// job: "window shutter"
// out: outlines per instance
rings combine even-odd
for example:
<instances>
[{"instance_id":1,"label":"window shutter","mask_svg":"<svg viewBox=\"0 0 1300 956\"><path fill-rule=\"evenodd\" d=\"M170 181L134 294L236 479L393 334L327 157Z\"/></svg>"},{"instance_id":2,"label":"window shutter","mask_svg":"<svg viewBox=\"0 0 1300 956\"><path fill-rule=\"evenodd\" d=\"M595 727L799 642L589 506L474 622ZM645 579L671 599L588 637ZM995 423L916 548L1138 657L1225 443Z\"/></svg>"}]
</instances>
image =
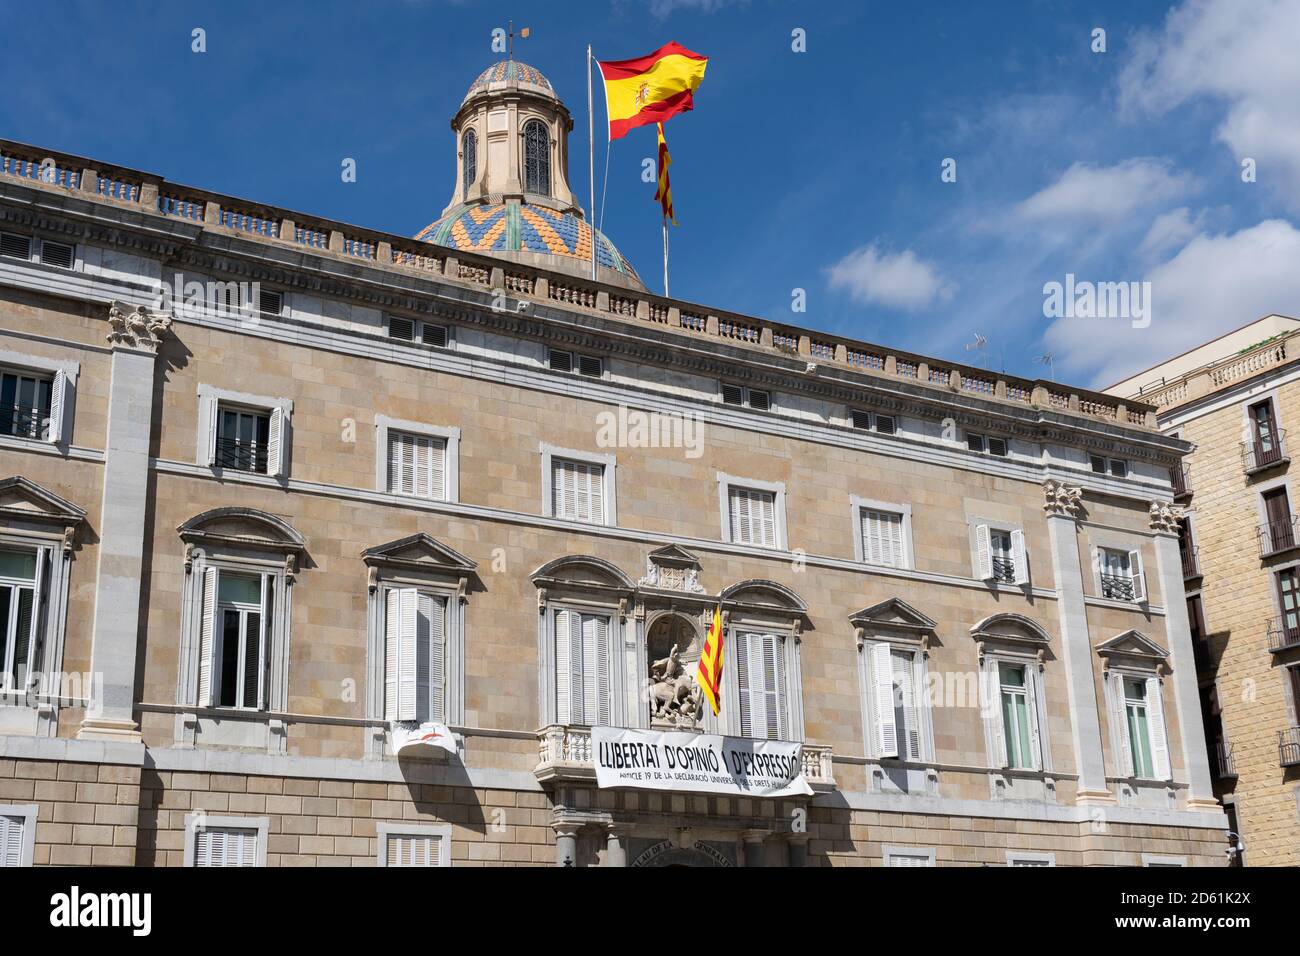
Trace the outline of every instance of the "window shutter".
<instances>
[{"instance_id":1,"label":"window shutter","mask_svg":"<svg viewBox=\"0 0 1300 956\"><path fill-rule=\"evenodd\" d=\"M410 444L413 461L413 476L412 493L424 497L433 497L433 491L431 471L432 457L432 441L425 437L413 437Z\"/></svg>"},{"instance_id":2,"label":"window shutter","mask_svg":"<svg viewBox=\"0 0 1300 956\"><path fill-rule=\"evenodd\" d=\"M417 708L417 697L419 681L417 670L417 642L418 592L411 588L398 589L398 702L396 719L406 721L418 719Z\"/></svg>"},{"instance_id":3,"label":"window shutter","mask_svg":"<svg viewBox=\"0 0 1300 956\"><path fill-rule=\"evenodd\" d=\"M782 662L780 658L782 647L780 640L776 635L766 634L759 636L762 654L765 725L761 728L768 739L781 739L783 735L783 723L781 711L784 695Z\"/></svg>"},{"instance_id":4,"label":"window shutter","mask_svg":"<svg viewBox=\"0 0 1300 956\"><path fill-rule=\"evenodd\" d=\"M1024 535L1022 530L1017 529L1011 532L1011 539L1014 575L1014 584L1019 585L1027 585L1029 581Z\"/></svg>"},{"instance_id":5,"label":"window shutter","mask_svg":"<svg viewBox=\"0 0 1300 956\"><path fill-rule=\"evenodd\" d=\"M208 428L206 438L206 461L208 466L215 466L217 459L218 426L219 402L214 397L208 401Z\"/></svg>"},{"instance_id":6,"label":"window shutter","mask_svg":"<svg viewBox=\"0 0 1300 956\"><path fill-rule=\"evenodd\" d=\"M761 535L760 543L765 546L775 547L777 543L775 511L775 493L761 493L755 497L759 508Z\"/></svg>"},{"instance_id":7,"label":"window shutter","mask_svg":"<svg viewBox=\"0 0 1300 956\"><path fill-rule=\"evenodd\" d=\"M261 689L265 651L265 637L270 631L270 601L273 587L271 576L264 574L261 578L261 595L260 606L263 612L259 615L258 628L246 637L243 682L244 686L243 699L244 706L261 709L262 703Z\"/></svg>"},{"instance_id":8,"label":"window shutter","mask_svg":"<svg viewBox=\"0 0 1300 956\"><path fill-rule=\"evenodd\" d=\"M1160 680L1154 677L1146 678L1146 689L1149 731L1151 740L1153 770L1158 779L1166 780L1171 778L1171 771L1167 732L1163 710L1163 703Z\"/></svg>"},{"instance_id":9,"label":"window shutter","mask_svg":"<svg viewBox=\"0 0 1300 956\"><path fill-rule=\"evenodd\" d=\"M195 867L252 867L256 865L257 855L257 831L241 829L202 829L196 834L195 847Z\"/></svg>"},{"instance_id":10,"label":"window shutter","mask_svg":"<svg viewBox=\"0 0 1300 956\"><path fill-rule=\"evenodd\" d=\"M1041 737L1038 716L1038 679L1039 675L1036 668L1027 664L1025 668L1026 717L1029 723L1031 752L1030 756L1034 769L1043 769Z\"/></svg>"},{"instance_id":11,"label":"window shutter","mask_svg":"<svg viewBox=\"0 0 1300 956\"><path fill-rule=\"evenodd\" d=\"M989 726L991 748L990 761L992 766L997 769L1005 768L1008 762L1006 749L1005 730L1003 721L1000 670L997 662L990 658L985 658L985 683L988 689L989 698L985 706L986 716Z\"/></svg>"},{"instance_id":12,"label":"window shutter","mask_svg":"<svg viewBox=\"0 0 1300 956\"><path fill-rule=\"evenodd\" d=\"M911 654L896 654L891 654L891 662L894 679L898 682L905 724L905 735L899 742L899 755L907 760L916 761L921 760L919 718L917 697L913 679L915 659Z\"/></svg>"},{"instance_id":13,"label":"window shutter","mask_svg":"<svg viewBox=\"0 0 1300 956\"><path fill-rule=\"evenodd\" d=\"M397 721L400 689L399 682L400 615L399 590L389 589L384 592L385 598L385 719L389 721Z\"/></svg>"},{"instance_id":14,"label":"window shutter","mask_svg":"<svg viewBox=\"0 0 1300 956\"><path fill-rule=\"evenodd\" d=\"M611 722L610 663L608 640L608 619L602 616L586 615L583 620L584 660L585 667L584 686L595 696L589 696L584 705L584 714L587 722L594 724L598 723L607 725Z\"/></svg>"},{"instance_id":15,"label":"window shutter","mask_svg":"<svg viewBox=\"0 0 1300 956\"><path fill-rule=\"evenodd\" d=\"M874 707L876 718L876 730L877 757L897 757L899 753L896 722L893 703L891 649L889 643L878 643L871 646L871 668L874 686Z\"/></svg>"},{"instance_id":16,"label":"window shutter","mask_svg":"<svg viewBox=\"0 0 1300 956\"><path fill-rule=\"evenodd\" d=\"M420 722L431 720L432 672L431 656L434 624L434 600L431 596L417 591L415 595L414 636L412 646L415 679L412 695L413 719Z\"/></svg>"},{"instance_id":17,"label":"window shutter","mask_svg":"<svg viewBox=\"0 0 1300 956\"><path fill-rule=\"evenodd\" d=\"M212 707L212 677L215 649L214 645L216 601L218 587L219 573L218 568L208 567L203 570L199 643L199 673L197 699L198 707Z\"/></svg>"},{"instance_id":18,"label":"window shutter","mask_svg":"<svg viewBox=\"0 0 1300 956\"><path fill-rule=\"evenodd\" d=\"M287 417L284 409L277 407L271 411L267 455L267 473L274 477L282 477L285 473L284 460L284 435Z\"/></svg>"},{"instance_id":19,"label":"window shutter","mask_svg":"<svg viewBox=\"0 0 1300 956\"><path fill-rule=\"evenodd\" d=\"M21 853L26 822L26 817L3 815L0 819L0 867L9 868L22 866L22 857Z\"/></svg>"},{"instance_id":20,"label":"window shutter","mask_svg":"<svg viewBox=\"0 0 1300 956\"><path fill-rule=\"evenodd\" d=\"M403 492L402 479L402 461L403 435L393 431L388 431L388 446L387 453L388 457L387 490L391 492L399 493Z\"/></svg>"},{"instance_id":21,"label":"window shutter","mask_svg":"<svg viewBox=\"0 0 1300 956\"><path fill-rule=\"evenodd\" d=\"M428 461L429 481L429 496L436 500L445 500L448 496L446 473L446 442L441 439L429 439Z\"/></svg>"},{"instance_id":22,"label":"window shutter","mask_svg":"<svg viewBox=\"0 0 1300 956\"><path fill-rule=\"evenodd\" d=\"M429 675L428 680L429 720L443 722L446 718L445 693L446 676L445 672L446 620L446 600L425 595L422 599L427 602L428 630L428 667Z\"/></svg>"},{"instance_id":23,"label":"window shutter","mask_svg":"<svg viewBox=\"0 0 1300 956\"><path fill-rule=\"evenodd\" d=\"M53 378L51 394L51 402L46 440L52 444L58 444L62 439L65 395L67 384L67 374L61 370L56 372Z\"/></svg>"},{"instance_id":24,"label":"window shutter","mask_svg":"<svg viewBox=\"0 0 1300 956\"><path fill-rule=\"evenodd\" d=\"M569 650L569 613L566 609L555 612L554 622L555 676L556 698L556 722L562 724L571 723L570 676L572 666Z\"/></svg>"},{"instance_id":25,"label":"window shutter","mask_svg":"<svg viewBox=\"0 0 1300 956\"><path fill-rule=\"evenodd\" d=\"M1122 777L1133 776L1134 770L1131 741L1128 726L1123 678L1121 674L1113 672L1108 680L1111 685L1112 718L1115 723L1117 740L1120 748L1117 757L1119 764L1118 775Z\"/></svg>"},{"instance_id":26,"label":"window shutter","mask_svg":"<svg viewBox=\"0 0 1300 956\"><path fill-rule=\"evenodd\" d=\"M729 489L730 522L731 526L731 541L735 543L749 543L751 539L751 530L745 492L741 489Z\"/></svg>"},{"instance_id":27,"label":"window shutter","mask_svg":"<svg viewBox=\"0 0 1300 956\"><path fill-rule=\"evenodd\" d=\"M576 514L576 476L568 462L552 458L552 509L554 517L573 518Z\"/></svg>"},{"instance_id":28,"label":"window shutter","mask_svg":"<svg viewBox=\"0 0 1300 956\"><path fill-rule=\"evenodd\" d=\"M751 689L754 683L750 671L750 659L749 634L733 633L733 643L736 653L736 669L738 685L738 712L740 720L740 737L753 737L753 730Z\"/></svg>"},{"instance_id":29,"label":"window shutter","mask_svg":"<svg viewBox=\"0 0 1300 956\"><path fill-rule=\"evenodd\" d=\"M1134 601L1140 603L1147 601L1146 584L1140 551L1135 550L1129 552L1129 563L1133 586Z\"/></svg>"},{"instance_id":30,"label":"window shutter","mask_svg":"<svg viewBox=\"0 0 1300 956\"><path fill-rule=\"evenodd\" d=\"M990 580L994 577L993 572L991 552L991 539L990 530L987 525L979 525L976 529L977 573L981 580Z\"/></svg>"},{"instance_id":31,"label":"window shutter","mask_svg":"<svg viewBox=\"0 0 1300 956\"><path fill-rule=\"evenodd\" d=\"M434 867L439 857L439 846L440 838L429 836L421 836L415 835L403 836L389 835L386 851L386 864L390 867Z\"/></svg>"}]
</instances>

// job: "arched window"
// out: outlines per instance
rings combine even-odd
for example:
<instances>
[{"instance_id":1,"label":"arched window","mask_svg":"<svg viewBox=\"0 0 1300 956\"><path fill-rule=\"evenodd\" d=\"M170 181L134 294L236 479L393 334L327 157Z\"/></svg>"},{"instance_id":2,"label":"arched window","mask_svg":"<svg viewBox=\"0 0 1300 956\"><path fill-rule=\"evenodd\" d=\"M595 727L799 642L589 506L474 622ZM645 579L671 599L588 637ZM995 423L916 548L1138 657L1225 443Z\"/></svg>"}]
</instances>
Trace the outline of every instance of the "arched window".
<instances>
[{"instance_id":1,"label":"arched window","mask_svg":"<svg viewBox=\"0 0 1300 956\"><path fill-rule=\"evenodd\" d=\"M525 191L549 196L551 189L551 176L549 142L549 135L546 125L539 120L529 120L524 128L525 180Z\"/></svg>"},{"instance_id":2,"label":"arched window","mask_svg":"<svg viewBox=\"0 0 1300 956\"><path fill-rule=\"evenodd\" d=\"M467 196L470 188L476 178L476 163L477 139L475 131L471 129L464 134L462 152L463 182L463 194Z\"/></svg>"}]
</instances>

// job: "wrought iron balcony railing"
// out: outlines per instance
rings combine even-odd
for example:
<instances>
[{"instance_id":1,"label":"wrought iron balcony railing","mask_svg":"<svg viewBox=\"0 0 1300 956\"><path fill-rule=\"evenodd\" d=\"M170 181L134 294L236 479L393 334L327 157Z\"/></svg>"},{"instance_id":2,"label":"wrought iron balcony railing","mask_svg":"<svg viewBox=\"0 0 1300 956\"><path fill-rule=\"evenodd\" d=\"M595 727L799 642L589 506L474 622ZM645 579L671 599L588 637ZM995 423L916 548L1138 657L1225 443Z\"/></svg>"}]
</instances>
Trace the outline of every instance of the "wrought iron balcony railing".
<instances>
[{"instance_id":1,"label":"wrought iron balcony railing","mask_svg":"<svg viewBox=\"0 0 1300 956\"><path fill-rule=\"evenodd\" d=\"M1100 574L1102 596L1108 598L1124 601L1133 601L1135 592L1132 576L1120 574L1104 574Z\"/></svg>"},{"instance_id":2,"label":"wrought iron balcony railing","mask_svg":"<svg viewBox=\"0 0 1300 956\"><path fill-rule=\"evenodd\" d=\"M1196 578L1201 576L1201 571L1199 563L1199 546L1193 546L1189 548L1183 546L1180 550L1183 574L1185 580Z\"/></svg>"},{"instance_id":3,"label":"wrought iron balcony railing","mask_svg":"<svg viewBox=\"0 0 1300 956\"><path fill-rule=\"evenodd\" d=\"M1268 632L1268 644L1270 652L1275 654L1300 646L1300 612L1273 618L1270 622Z\"/></svg>"},{"instance_id":4,"label":"wrought iron balcony railing","mask_svg":"<svg viewBox=\"0 0 1300 956\"><path fill-rule=\"evenodd\" d=\"M1281 767L1290 767L1300 765L1300 727L1291 727L1278 732L1279 754L1279 762Z\"/></svg>"},{"instance_id":5,"label":"wrought iron balcony railing","mask_svg":"<svg viewBox=\"0 0 1300 956\"><path fill-rule=\"evenodd\" d=\"M216 446L216 465L219 467L265 474L267 470L267 450L265 446L226 438L218 438Z\"/></svg>"},{"instance_id":6,"label":"wrought iron balcony railing","mask_svg":"<svg viewBox=\"0 0 1300 956\"><path fill-rule=\"evenodd\" d=\"M1014 583L1016 578L1015 566L1013 558L994 555L991 560L994 580L1001 583Z\"/></svg>"},{"instance_id":7,"label":"wrought iron balcony railing","mask_svg":"<svg viewBox=\"0 0 1300 956\"><path fill-rule=\"evenodd\" d=\"M48 433L50 409L34 409L8 405L0 407L0 435L44 440Z\"/></svg>"},{"instance_id":8,"label":"wrought iron balcony railing","mask_svg":"<svg viewBox=\"0 0 1300 956\"><path fill-rule=\"evenodd\" d=\"M1214 748L1217 777L1221 779L1237 777L1233 760L1231 743L1222 741L1217 741Z\"/></svg>"},{"instance_id":9,"label":"wrought iron balcony railing","mask_svg":"<svg viewBox=\"0 0 1300 956\"><path fill-rule=\"evenodd\" d=\"M1190 481L1190 465L1180 465L1170 469L1171 483L1175 500L1181 500L1192 496L1192 487Z\"/></svg>"},{"instance_id":10,"label":"wrought iron balcony railing","mask_svg":"<svg viewBox=\"0 0 1300 956\"><path fill-rule=\"evenodd\" d=\"M1245 473L1249 474L1290 462L1286 441L1286 430L1279 430L1275 435L1265 439L1255 439L1240 444Z\"/></svg>"},{"instance_id":11,"label":"wrought iron balcony railing","mask_svg":"<svg viewBox=\"0 0 1300 956\"><path fill-rule=\"evenodd\" d=\"M1296 527L1297 523L1296 515L1289 518L1266 522L1260 525L1257 533L1261 557L1266 557L1296 548L1298 539Z\"/></svg>"}]
</instances>

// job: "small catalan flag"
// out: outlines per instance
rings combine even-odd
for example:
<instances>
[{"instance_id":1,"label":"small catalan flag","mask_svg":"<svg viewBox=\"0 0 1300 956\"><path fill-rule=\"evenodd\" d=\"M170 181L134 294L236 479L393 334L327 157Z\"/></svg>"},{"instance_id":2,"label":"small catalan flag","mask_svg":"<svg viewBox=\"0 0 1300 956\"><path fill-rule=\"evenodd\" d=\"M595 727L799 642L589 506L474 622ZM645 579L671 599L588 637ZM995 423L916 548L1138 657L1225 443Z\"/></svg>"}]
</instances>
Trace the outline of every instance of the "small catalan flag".
<instances>
[{"instance_id":1,"label":"small catalan flag","mask_svg":"<svg viewBox=\"0 0 1300 956\"><path fill-rule=\"evenodd\" d=\"M720 713L720 686L723 664L723 638L720 606L715 607L712 621L708 628L695 676L702 689L715 717Z\"/></svg>"},{"instance_id":2,"label":"small catalan flag","mask_svg":"<svg viewBox=\"0 0 1300 956\"><path fill-rule=\"evenodd\" d=\"M671 189L668 171L672 161L667 148L662 123L658 123L657 127L658 131L658 184L655 199L660 203L663 217L674 225L677 225L673 208Z\"/></svg>"}]
</instances>

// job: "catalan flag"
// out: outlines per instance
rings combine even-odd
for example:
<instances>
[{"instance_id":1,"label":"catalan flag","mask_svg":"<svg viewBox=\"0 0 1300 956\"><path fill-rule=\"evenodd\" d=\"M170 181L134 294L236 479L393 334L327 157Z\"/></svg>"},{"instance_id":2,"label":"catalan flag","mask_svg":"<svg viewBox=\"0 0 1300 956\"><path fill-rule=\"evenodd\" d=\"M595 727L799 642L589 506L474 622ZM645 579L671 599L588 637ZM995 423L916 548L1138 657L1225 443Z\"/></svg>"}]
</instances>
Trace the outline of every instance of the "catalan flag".
<instances>
[{"instance_id":1,"label":"catalan flag","mask_svg":"<svg viewBox=\"0 0 1300 956\"><path fill-rule=\"evenodd\" d=\"M712 621L708 628L695 676L716 718L720 709L720 684L723 666L723 637L720 606L715 608Z\"/></svg>"},{"instance_id":2,"label":"catalan flag","mask_svg":"<svg viewBox=\"0 0 1300 956\"><path fill-rule=\"evenodd\" d=\"M660 203L664 219L676 225L675 217L672 202L671 189L668 171L671 160L666 144L662 122L656 126L658 130L658 183L655 198Z\"/></svg>"},{"instance_id":3,"label":"catalan flag","mask_svg":"<svg viewBox=\"0 0 1300 956\"><path fill-rule=\"evenodd\" d=\"M693 109L693 94L703 78L708 59L674 42L670 42L649 55L621 61L597 62L604 80L610 140L619 138L638 126L660 123L677 114Z\"/></svg>"}]
</instances>

